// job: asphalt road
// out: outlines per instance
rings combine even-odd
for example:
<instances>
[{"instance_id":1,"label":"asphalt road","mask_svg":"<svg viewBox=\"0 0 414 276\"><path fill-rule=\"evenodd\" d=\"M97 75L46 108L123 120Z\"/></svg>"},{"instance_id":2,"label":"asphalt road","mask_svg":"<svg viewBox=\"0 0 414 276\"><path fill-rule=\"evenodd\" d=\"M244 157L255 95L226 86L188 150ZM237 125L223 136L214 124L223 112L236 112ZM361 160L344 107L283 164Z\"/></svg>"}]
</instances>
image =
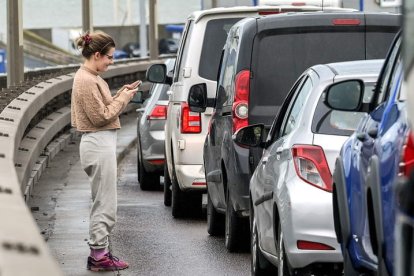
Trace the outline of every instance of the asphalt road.
<instances>
[{"instance_id":1,"label":"asphalt road","mask_svg":"<svg viewBox=\"0 0 414 276\"><path fill-rule=\"evenodd\" d=\"M171 214L171 208L163 206L163 195L162 191L145 192L140 190L136 175L136 148L132 148L119 166L118 197L118 222L111 238L113 253L129 262L130 268L119 273L122 275L250 275L250 254L246 252L235 254L228 253L224 246L224 237L210 237L206 230L206 223L205 212L203 217L183 220L174 219ZM60 152L50 164L36 187L30 205L33 209L33 214L52 252L66 275L97 275L86 270L86 261L89 251L86 242L88 235L88 215L90 204L90 191L86 176L80 166L78 153L79 139L76 140ZM99 275L116 275L116 273L108 272Z\"/></svg>"}]
</instances>

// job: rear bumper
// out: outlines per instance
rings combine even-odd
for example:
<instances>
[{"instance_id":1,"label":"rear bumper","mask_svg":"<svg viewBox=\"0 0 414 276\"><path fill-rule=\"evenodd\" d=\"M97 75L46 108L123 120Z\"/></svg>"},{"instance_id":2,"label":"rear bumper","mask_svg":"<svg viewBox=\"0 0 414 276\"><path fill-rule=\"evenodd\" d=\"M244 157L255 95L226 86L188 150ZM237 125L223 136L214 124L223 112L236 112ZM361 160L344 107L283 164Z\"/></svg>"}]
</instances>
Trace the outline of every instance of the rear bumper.
<instances>
[{"instance_id":1,"label":"rear bumper","mask_svg":"<svg viewBox=\"0 0 414 276\"><path fill-rule=\"evenodd\" d=\"M338 263L343 261L341 250L336 238L333 222L332 193L327 192L310 185L297 178L288 181L288 188L279 195L281 199L279 210L285 241L286 253L289 261L293 268L303 268L309 265L317 263ZM298 249L298 241L306 241L324 244L332 248L332 250L322 250Z\"/></svg>"},{"instance_id":2,"label":"rear bumper","mask_svg":"<svg viewBox=\"0 0 414 276\"><path fill-rule=\"evenodd\" d=\"M202 165L179 165L175 164L175 171L180 188L183 191L189 191L193 190L200 191L206 191L206 183L204 169Z\"/></svg>"}]
</instances>

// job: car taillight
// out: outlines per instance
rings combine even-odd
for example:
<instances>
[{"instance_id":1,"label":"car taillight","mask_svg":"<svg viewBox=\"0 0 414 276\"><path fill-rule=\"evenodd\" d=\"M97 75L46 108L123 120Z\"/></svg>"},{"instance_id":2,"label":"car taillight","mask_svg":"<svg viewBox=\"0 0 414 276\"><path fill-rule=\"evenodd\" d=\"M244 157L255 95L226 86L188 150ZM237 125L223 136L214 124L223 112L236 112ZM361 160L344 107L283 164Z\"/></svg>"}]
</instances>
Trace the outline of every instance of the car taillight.
<instances>
[{"instance_id":1,"label":"car taillight","mask_svg":"<svg viewBox=\"0 0 414 276\"><path fill-rule=\"evenodd\" d=\"M201 117L200 113L190 111L190 109L187 103L182 103L181 106L181 133L200 133L201 131Z\"/></svg>"},{"instance_id":2,"label":"car taillight","mask_svg":"<svg viewBox=\"0 0 414 276\"><path fill-rule=\"evenodd\" d=\"M165 120L167 116L167 106L161 105L155 105L151 112L147 117L148 120L159 120L163 119Z\"/></svg>"},{"instance_id":3,"label":"car taillight","mask_svg":"<svg viewBox=\"0 0 414 276\"><path fill-rule=\"evenodd\" d=\"M297 243L297 248L303 250L335 250L334 248L328 245L320 243L308 241L300 240L298 240Z\"/></svg>"},{"instance_id":4,"label":"car taillight","mask_svg":"<svg viewBox=\"0 0 414 276\"><path fill-rule=\"evenodd\" d=\"M357 19L333 19L332 22L333 25L338 26L357 26L361 24L361 20Z\"/></svg>"},{"instance_id":5,"label":"car taillight","mask_svg":"<svg viewBox=\"0 0 414 276\"><path fill-rule=\"evenodd\" d=\"M240 128L248 125L248 106L250 87L250 70L243 70L238 73L235 78L235 94L233 103L232 107L233 121L233 134Z\"/></svg>"},{"instance_id":6,"label":"car taillight","mask_svg":"<svg viewBox=\"0 0 414 276\"><path fill-rule=\"evenodd\" d=\"M148 162L154 165L161 165L165 163L165 159L151 159L153 160L148 160Z\"/></svg>"},{"instance_id":7,"label":"car taillight","mask_svg":"<svg viewBox=\"0 0 414 276\"><path fill-rule=\"evenodd\" d=\"M403 176L409 177L411 172L414 167L414 139L413 137L414 133L410 131L407 136L406 141L403 147L401 159L399 166L400 176L405 175Z\"/></svg>"},{"instance_id":8,"label":"car taillight","mask_svg":"<svg viewBox=\"0 0 414 276\"><path fill-rule=\"evenodd\" d=\"M322 148L318 146L308 145L296 145L292 147L292 153L295 167L297 174L301 179L310 184L325 191L332 192L332 177L324 152Z\"/></svg>"}]
</instances>

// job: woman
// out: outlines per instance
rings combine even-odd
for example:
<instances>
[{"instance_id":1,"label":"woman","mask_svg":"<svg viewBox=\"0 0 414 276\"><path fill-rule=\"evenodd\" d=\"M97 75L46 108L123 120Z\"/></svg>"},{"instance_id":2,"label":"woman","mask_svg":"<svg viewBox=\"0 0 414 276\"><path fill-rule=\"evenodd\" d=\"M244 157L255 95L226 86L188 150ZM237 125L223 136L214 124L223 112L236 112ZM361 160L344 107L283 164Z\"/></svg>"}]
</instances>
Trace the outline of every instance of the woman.
<instances>
[{"instance_id":1,"label":"woman","mask_svg":"<svg viewBox=\"0 0 414 276\"><path fill-rule=\"evenodd\" d=\"M120 127L119 115L124 109L135 94L141 81L125 86L117 92L115 96L111 96L109 85L98 75L108 70L109 65L113 64L113 56L115 49L115 43L110 36L102 32L95 32L82 35L76 42L85 59L84 63L75 74L72 92L72 99L71 112L72 126L82 133L80 145L80 158L82 166L89 178L92 195L92 204L90 212L90 222L89 237L90 255L87 261L87 268L93 271L118 270L127 268L129 264L111 255L109 251L109 236L116 222L117 200L117 172L116 151L117 131Z\"/></svg>"}]
</instances>

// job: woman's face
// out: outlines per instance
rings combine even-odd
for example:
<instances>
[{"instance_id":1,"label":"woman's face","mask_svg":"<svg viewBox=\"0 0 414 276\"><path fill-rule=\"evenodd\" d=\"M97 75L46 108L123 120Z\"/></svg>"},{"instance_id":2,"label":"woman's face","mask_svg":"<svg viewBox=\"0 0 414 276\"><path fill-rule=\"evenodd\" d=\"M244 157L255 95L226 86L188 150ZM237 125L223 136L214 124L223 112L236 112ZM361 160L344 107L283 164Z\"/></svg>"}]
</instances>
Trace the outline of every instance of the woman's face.
<instances>
[{"instance_id":1,"label":"woman's face","mask_svg":"<svg viewBox=\"0 0 414 276\"><path fill-rule=\"evenodd\" d=\"M114 59L113 55L114 55L115 48L113 47L109 49L109 50L106 54L102 54L98 53L96 61L96 67L98 72L104 72L108 70L108 66L114 63L113 59Z\"/></svg>"}]
</instances>

